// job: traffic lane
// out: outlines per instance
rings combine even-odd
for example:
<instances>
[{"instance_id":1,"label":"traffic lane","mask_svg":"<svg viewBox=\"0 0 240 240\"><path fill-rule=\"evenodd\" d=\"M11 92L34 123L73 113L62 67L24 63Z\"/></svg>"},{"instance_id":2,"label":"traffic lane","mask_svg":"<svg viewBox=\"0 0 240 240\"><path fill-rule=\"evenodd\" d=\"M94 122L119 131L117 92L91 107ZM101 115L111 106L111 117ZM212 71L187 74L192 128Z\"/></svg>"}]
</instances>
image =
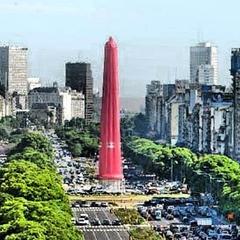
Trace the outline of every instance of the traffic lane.
<instances>
[{"instance_id":1,"label":"traffic lane","mask_svg":"<svg viewBox=\"0 0 240 240\"><path fill-rule=\"evenodd\" d=\"M120 236L118 231L112 231L110 232L106 232L106 233L109 238L109 239L113 240L112 239L116 240L114 239L119 240L126 240L122 238L121 235Z\"/></svg>"},{"instance_id":2,"label":"traffic lane","mask_svg":"<svg viewBox=\"0 0 240 240\"><path fill-rule=\"evenodd\" d=\"M123 231L118 231L119 238L123 240L129 240L129 233L125 230Z\"/></svg>"},{"instance_id":3,"label":"traffic lane","mask_svg":"<svg viewBox=\"0 0 240 240\"><path fill-rule=\"evenodd\" d=\"M110 220L106 215L104 211L99 211L97 212L96 213L97 217L98 215L98 219L100 220L101 224L105 218L106 219Z\"/></svg>"},{"instance_id":4,"label":"traffic lane","mask_svg":"<svg viewBox=\"0 0 240 240\"><path fill-rule=\"evenodd\" d=\"M107 232L101 231L97 232L95 232L96 239L99 240L111 240L111 238L109 238L107 234L105 233Z\"/></svg>"},{"instance_id":5,"label":"traffic lane","mask_svg":"<svg viewBox=\"0 0 240 240\"><path fill-rule=\"evenodd\" d=\"M80 208L77 210L77 214L76 214L78 218L79 218L82 213L84 213L88 215L89 216L89 220L92 221L96 219L99 219L101 223L102 223L104 219L106 219L110 220L107 214L105 214L105 211L107 210L103 210L99 208L95 209L88 209Z\"/></svg>"},{"instance_id":6,"label":"traffic lane","mask_svg":"<svg viewBox=\"0 0 240 240\"><path fill-rule=\"evenodd\" d=\"M83 214L83 213L88 215L89 219L90 222L96 219L99 219L101 223L102 223L104 219L108 219L111 223L115 220L117 220L117 217L112 213L111 213L109 209L105 208L72 208L73 214L75 218L76 219L80 218L80 215Z\"/></svg>"},{"instance_id":7,"label":"traffic lane","mask_svg":"<svg viewBox=\"0 0 240 240\"><path fill-rule=\"evenodd\" d=\"M93 211L86 211L86 215L87 213L89 217L89 220L90 222L95 220L99 218L98 217L97 212Z\"/></svg>"},{"instance_id":8,"label":"traffic lane","mask_svg":"<svg viewBox=\"0 0 240 240\"><path fill-rule=\"evenodd\" d=\"M112 231L111 229L99 230L88 230L84 229L86 230L82 230L84 235L85 240L120 240L129 240L129 235L127 231L125 230L120 230Z\"/></svg>"},{"instance_id":9,"label":"traffic lane","mask_svg":"<svg viewBox=\"0 0 240 240\"><path fill-rule=\"evenodd\" d=\"M121 226L110 226L112 225L107 226L103 225L96 226L84 225L86 226L82 225L84 226L78 226L76 227L82 231L87 231L85 232L92 231L120 231L118 232L122 231L126 231L125 227L123 225Z\"/></svg>"},{"instance_id":10,"label":"traffic lane","mask_svg":"<svg viewBox=\"0 0 240 240\"><path fill-rule=\"evenodd\" d=\"M98 239L95 234L95 232L84 232L84 239L87 240L98 240Z\"/></svg>"},{"instance_id":11,"label":"traffic lane","mask_svg":"<svg viewBox=\"0 0 240 240\"><path fill-rule=\"evenodd\" d=\"M97 211L88 210L83 208L79 208L81 209L78 211L78 216L79 218L82 213L83 215L83 213L88 215L90 223L92 221L93 221L98 218Z\"/></svg>"}]
</instances>

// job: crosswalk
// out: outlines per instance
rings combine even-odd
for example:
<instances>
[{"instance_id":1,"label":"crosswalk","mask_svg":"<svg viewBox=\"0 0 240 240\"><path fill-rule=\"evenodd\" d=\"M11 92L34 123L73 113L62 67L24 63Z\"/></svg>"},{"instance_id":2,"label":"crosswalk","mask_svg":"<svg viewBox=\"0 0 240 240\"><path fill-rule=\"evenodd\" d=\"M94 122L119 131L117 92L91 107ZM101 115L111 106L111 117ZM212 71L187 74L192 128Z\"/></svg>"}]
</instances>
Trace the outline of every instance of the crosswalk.
<instances>
[{"instance_id":1,"label":"crosswalk","mask_svg":"<svg viewBox=\"0 0 240 240\"><path fill-rule=\"evenodd\" d=\"M77 226L78 229L84 232L93 232L91 231L98 232L104 232L102 231L111 232L122 232L124 231L125 233L126 229L125 230L124 226L116 226L112 227L106 226Z\"/></svg>"},{"instance_id":2,"label":"crosswalk","mask_svg":"<svg viewBox=\"0 0 240 240\"><path fill-rule=\"evenodd\" d=\"M110 210L110 208L108 207L103 208L95 207L90 207L82 208L72 207L72 211L75 212L82 212L86 211L86 212L91 211L98 212L96 211Z\"/></svg>"}]
</instances>

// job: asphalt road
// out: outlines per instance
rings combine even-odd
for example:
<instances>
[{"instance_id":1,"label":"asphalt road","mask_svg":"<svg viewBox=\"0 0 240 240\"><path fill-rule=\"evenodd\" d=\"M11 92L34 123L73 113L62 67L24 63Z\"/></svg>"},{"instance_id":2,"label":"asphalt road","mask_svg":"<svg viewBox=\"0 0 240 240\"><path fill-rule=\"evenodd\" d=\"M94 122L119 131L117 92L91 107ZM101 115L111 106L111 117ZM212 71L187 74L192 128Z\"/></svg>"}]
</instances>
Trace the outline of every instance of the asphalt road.
<instances>
[{"instance_id":1,"label":"asphalt road","mask_svg":"<svg viewBox=\"0 0 240 240\"><path fill-rule=\"evenodd\" d=\"M77 226L77 228L83 232L85 240L129 240L129 235L123 225L117 226L107 226L102 225L98 226ZM81 216L79 215L84 213L88 214L90 222L96 219L99 219L101 223L102 223L104 219L107 219L111 221L111 222L117 219L117 218L114 214L110 213L110 212L109 208L94 207L91 207L87 208L72 208L73 214L76 220L77 219Z\"/></svg>"}]
</instances>

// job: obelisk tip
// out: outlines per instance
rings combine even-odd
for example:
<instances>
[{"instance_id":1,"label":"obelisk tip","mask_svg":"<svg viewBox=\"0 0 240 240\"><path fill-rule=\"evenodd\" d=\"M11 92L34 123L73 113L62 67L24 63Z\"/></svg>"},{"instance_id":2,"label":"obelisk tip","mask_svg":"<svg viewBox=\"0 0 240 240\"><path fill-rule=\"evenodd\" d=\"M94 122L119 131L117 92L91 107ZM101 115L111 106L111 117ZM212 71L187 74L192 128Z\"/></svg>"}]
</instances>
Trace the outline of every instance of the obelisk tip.
<instances>
[{"instance_id":1,"label":"obelisk tip","mask_svg":"<svg viewBox=\"0 0 240 240\"><path fill-rule=\"evenodd\" d=\"M117 47L117 45L112 36L111 35L106 43L106 47L110 47L115 48Z\"/></svg>"}]
</instances>

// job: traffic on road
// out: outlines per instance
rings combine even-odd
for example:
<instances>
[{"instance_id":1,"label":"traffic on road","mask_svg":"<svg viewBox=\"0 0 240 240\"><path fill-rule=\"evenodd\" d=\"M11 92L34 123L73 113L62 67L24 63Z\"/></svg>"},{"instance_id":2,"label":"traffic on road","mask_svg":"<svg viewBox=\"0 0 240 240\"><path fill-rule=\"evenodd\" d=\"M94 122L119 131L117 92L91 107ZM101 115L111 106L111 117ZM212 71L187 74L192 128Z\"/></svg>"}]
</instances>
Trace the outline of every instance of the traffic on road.
<instances>
[{"instance_id":1,"label":"traffic on road","mask_svg":"<svg viewBox=\"0 0 240 240\"><path fill-rule=\"evenodd\" d=\"M129 234L127 230L112 212L107 202L96 202L80 201L76 201L72 203L73 220L72 220L79 230L83 232L85 240L129 240ZM63 181L63 185L67 193L71 195L86 194L90 194L98 190L97 186L95 182L89 178L89 172L87 171L88 167L92 166L94 163L84 158L76 159L72 158L71 154L66 148L65 143L58 138L56 134L50 134L49 138L52 142L55 149L55 163L57 167L58 171L62 176Z\"/></svg>"},{"instance_id":2,"label":"traffic on road","mask_svg":"<svg viewBox=\"0 0 240 240\"><path fill-rule=\"evenodd\" d=\"M210 194L204 195L202 199L190 197L186 198L164 198L154 197L160 194L177 194L179 193L188 194L189 190L187 184L174 181L158 180L155 175L145 174L139 166L134 165L131 161L123 160L125 183L125 194L152 195L152 199L136 206L140 215L145 218L151 228L167 239L195 240L206 239L214 239L218 240L231 239L235 240L240 239L238 227L234 224L230 224L220 213ZM108 192L100 186L94 176L96 172L96 159L76 158L74 159L69 151L67 150L65 142L60 140L55 134L51 134L49 137L53 144L56 151L55 161L58 171L62 176L64 189L70 195L108 194ZM126 228L112 212L111 207L108 202L88 201L76 201L72 203L73 221L77 227L84 233L85 239L108 239L106 240L114 239L118 240L129 239L129 234Z\"/></svg>"},{"instance_id":3,"label":"traffic on road","mask_svg":"<svg viewBox=\"0 0 240 240\"><path fill-rule=\"evenodd\" d=\"M152 224L153 228L168 239L186 239L190 240L211 239L221 240L222 239L239 239L239 231L238 227L234 224L229 224L224 218L218 211L217 207L212 207L206 206L201 204L200 200L189 197L191 198L155 198L151 201L147 201L143 204L138 206L138 210L140 214Z\"/></svg>"}]
</instances>

